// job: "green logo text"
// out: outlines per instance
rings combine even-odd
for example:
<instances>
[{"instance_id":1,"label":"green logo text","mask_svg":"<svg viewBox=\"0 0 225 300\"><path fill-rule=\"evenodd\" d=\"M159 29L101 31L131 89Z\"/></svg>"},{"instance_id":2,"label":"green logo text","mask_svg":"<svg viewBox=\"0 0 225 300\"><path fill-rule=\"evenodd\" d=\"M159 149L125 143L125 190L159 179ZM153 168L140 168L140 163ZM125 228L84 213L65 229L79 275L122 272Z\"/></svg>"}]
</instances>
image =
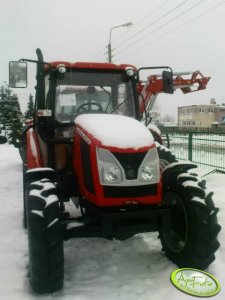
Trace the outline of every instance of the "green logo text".
<instances>
[{"instance_id":1,"label":"green logo text","mask_svg":"<svg viewBox=\"0 0 225 300\"><path fill-rule=\"evenodd\" d=\"M185 268L183 269L179 269L175 271L171 274L171 281L174 285L175 287L184 292L191 295L202 297L208 297L213 296L219 293L221 288L219 283L217 279L215 277L208 273L195 269Z\"/></svg>"}]
</instances>

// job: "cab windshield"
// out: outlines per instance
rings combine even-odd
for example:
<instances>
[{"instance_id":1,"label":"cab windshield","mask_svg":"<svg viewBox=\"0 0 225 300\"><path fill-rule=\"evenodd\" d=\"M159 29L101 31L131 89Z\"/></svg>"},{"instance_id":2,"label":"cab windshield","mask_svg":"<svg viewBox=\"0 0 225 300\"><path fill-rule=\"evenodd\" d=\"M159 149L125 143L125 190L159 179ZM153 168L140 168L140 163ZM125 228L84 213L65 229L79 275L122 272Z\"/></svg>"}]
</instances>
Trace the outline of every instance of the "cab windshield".
<instances>
[{"instance_id":1,"label":"cab windshield","mask_svg":"<svg viewBox=\"0 0 225 300\"><path fill-rule=\"evenodd\" d=\"M56 86L55 117L56 121L63 123L73 122L76 115L82 113L91 113L102 112L123 115L135 117L134 96L131 81L128 77L120 73L110 73L90 72L90 70L87 72L84 71L80 72L75 71L73 72L66 72L63 79L58 78Z\"/></svg>"}]
</instances>

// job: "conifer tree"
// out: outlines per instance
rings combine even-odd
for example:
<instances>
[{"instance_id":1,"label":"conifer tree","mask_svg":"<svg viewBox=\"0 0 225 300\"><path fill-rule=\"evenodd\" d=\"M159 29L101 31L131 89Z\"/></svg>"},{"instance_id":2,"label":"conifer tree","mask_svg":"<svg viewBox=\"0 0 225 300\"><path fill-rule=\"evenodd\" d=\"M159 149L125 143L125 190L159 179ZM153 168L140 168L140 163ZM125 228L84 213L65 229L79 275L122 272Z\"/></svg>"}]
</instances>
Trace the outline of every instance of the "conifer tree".
<instances>
[{"instance_id":1,"label":"conifer tree","mask_svg":"<svg viewBox=\"0 0 225 300\"><path fill-rule=\"evenodd\" d=\"M22 130L22 115L18 99L16 95L10 97L11 105L11 109L8 115L9 115L9 123L7 127L6 126L8 141L9 143L15 145L20 141Z\"/></svg>"},{"instance_id":2,"label":"conifer tree","mask_svg":"<svg viewBox=\"0 0 225 300\"><path fill-rule=\"evenodd\" d=\"M6 103L7 97L6 92L3 86L1 86L0 89L0 125L1 123L3 127L5 127L6 119Z\"/></svg>"},{"instance_id":3,"label":"conifer tree","mask_svg":"<svg viewBox=\"0 0 225 300\"><path fill-rule=\"evenodd\" d=\"M32 94L29 95L29 100L27 105L27 109L24 114L23 118L25 119L23 120L31 119L33 118L34 108L34 103Z\"/></svg>"},{"instance_id":4,"label":"conifer tree","mask_svg":"<svg viewBox=\"0 0 225 300\"><path fill-rule=\"evenodd\" d=\"M2 124L6 134L9 143L12 144L16 145L19 141L21 136L22 128L22 114L21 112L19 103L18 98L16 95L11 95L11 91L7 88L5 87L1 87L0 90L0 124Z\"/></svg>"}]
</instances>

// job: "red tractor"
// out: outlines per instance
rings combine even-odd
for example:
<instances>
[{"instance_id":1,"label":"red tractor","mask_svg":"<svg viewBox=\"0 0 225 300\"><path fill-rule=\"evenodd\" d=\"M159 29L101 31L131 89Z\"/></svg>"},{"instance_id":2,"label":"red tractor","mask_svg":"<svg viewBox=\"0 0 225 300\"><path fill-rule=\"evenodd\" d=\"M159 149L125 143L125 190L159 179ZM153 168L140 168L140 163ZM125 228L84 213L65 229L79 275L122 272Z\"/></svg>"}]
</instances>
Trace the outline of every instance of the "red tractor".
<instances>
[{"instance_id":1,"label":"red tractor","mask_svg":"<svg viewBox=\"0 0 225 300\"><path fill-rule=\"evenodd\" d=\"M177 162L174 155L165 147L159 143L160 137L154 131L154 137L147 128L148 108L151 102L152 96L160 92L172 93L179 84L174 77L171 70L164 70L160 76L150 77L146 85L139 79L140 70L131 65L123 64L78 62L72 63L61 61L46 63L43 59L41 51L37 49L37 60L22 59L16 62L10 62L10 87L26 87L27 75L27 62L37 63L37 80L34 118L27 125L23 132L20 151L23 160L24 198L24 225L28 230L30 277L31 285L34 291L40 293L52 292L62 288L64 272L63 241L73 237L96 237L126 239L137 233L158 231L164 254L180 267L191 267L205 270L215 258L214 254L219 246L217 238L220 227L217 222L217 209L214 205L211 192L206 189L205 181L201 181L193 170L197 165L186 162ZM186 90L194 83L199 84L198 90L205 87L209 79L202 76L200 82L185 82ZM67 211L73 202L77 210ZM155 82L160 85L155 90ZM146 119L146 125L141 121ZM155 67L164 69L169 67Z\"/></svg>"}]
</instances>

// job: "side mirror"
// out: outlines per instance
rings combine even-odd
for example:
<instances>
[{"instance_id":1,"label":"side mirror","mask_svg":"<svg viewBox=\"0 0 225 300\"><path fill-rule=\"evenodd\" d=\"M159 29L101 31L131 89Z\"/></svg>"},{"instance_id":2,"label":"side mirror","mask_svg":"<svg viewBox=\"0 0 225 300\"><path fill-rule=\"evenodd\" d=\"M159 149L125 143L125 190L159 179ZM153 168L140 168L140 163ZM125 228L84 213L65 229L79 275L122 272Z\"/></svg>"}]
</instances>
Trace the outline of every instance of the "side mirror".
<instances>
[{"instance_id":1,"label":"side mirror","mask_svg":"<svg viewBox=\"0 0 225 300\"><path fill-rule=\"evenodd\" d=\"M5 144L7 142L7 138L4 136L0 135L0 144Z\"/></svg>"},{"instance_id":2,"label":"side mirror","mask_svg":"<svg viewBox=\"0 0 225 300\"><path fill-rule=\"evenodd\" d=\"M173 80L173 73L170 71L163 71L162 73L163 85L163 89L164 93L172 94L174 93Z\"/></svg>"},{"instance_id":3,"label":"side mirror","mask_svg":"<svg viewBox=\"0 0 225 300\"><path fill-rule=\"evenodd\" d=\"M10 61L9 64L9 86L13 88L26 88L27 86L27 64L26 62L16 61Z\"/></svg>"}]
</instances>

